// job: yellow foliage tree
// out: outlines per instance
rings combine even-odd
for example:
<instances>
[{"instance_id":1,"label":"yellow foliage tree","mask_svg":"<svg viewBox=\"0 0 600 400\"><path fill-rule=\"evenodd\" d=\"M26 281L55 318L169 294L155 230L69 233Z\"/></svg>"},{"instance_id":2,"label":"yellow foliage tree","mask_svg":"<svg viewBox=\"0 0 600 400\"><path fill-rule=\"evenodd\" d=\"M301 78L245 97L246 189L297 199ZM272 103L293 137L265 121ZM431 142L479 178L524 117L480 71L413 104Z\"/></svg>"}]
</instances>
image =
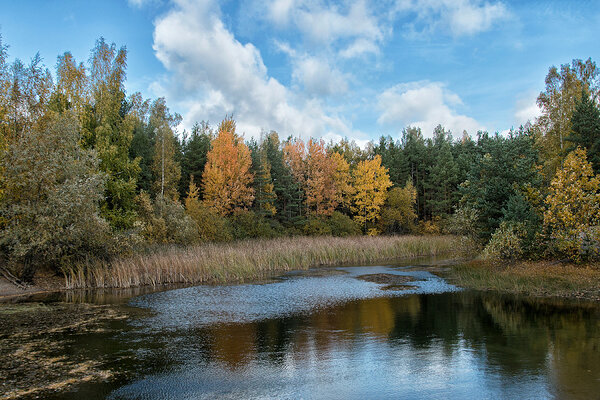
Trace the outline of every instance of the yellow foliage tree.
<instances>
[{"instance_id":1,"label":"yellow foliage tree","mask_svg":"<svg viewBox=\"0 0 600 400\"><path fill-rule=\"evenodd\" d=\"M203 242L218 241L226 241L232 239L226 224L225 218L219 215L214 211L205 206L199 199L199 189L195 183L192 175L190 179L188 194L185 200L185 205L186 213L196 222L198 229L198 239Z\"/></svg>"},{"instance_id":2,"label":"yellow foliage tree","mask_svg":"<svg viewBox=\"0 0 600 400\"><path fill-rule=\"evenodd\" d=\"M386 205L382 211L380 225L386 233L406 233L412 231L417 217L415 207L417 194L416 189L409 178L404 188L396 187L389 191Z\"/></svg>"},{"instance_id":3,"label":"yellow foliage tree","mask_svg":"<svg viewBox=\"0 0 600 400\"><path fill-rule=\"evenodd\" d=\"M333 165L333 180L336 190L336 196L335 200L341 207L349 207L351 203L354 189L351 183L350 166L342 154L334 152L330 154L331 161Z\"/></svg>"},{"instance_id":4,"label":"yellow foliage tree","mask_svg":"<svg viewBox=\"0 0 600 400\"><path fill-rule=\"evenodd\" d=\"M544 214L544 225L557 249L571 258L577 261L591 252L597 252L598 230L600 223L600 179L594 175L591 163L587 161L586 150L578 148L566 157L562 168L558 170L551 183L549 194L546 199L547 209Z\"/></svg>"},{"instance_id":5,"label":"yellow foliage tree","mask_svg":"<svg viewBox=\"0 0 600 400\"><path fill-rule=\"evenodd\" d=\"M392 186L389 176L387 168L381 165L381 157L378 155L371 160L360 161L352 174L352 178L353 186L355 191L351 208L355 215L354 219L362 226L364 231L370 234L375 234L378 232L373 228L367 230L368 224L376 221L379 217L381 208L385 202L388 188Z\"/></svg>"},{"instance_id":6,"label":"yellow foliage tree","mask_svg":"<svg viewBox=\"0 0 600 400\"><path fill-rule=\"evenodd\" d=\"M230 117L220 123L217 135L211 144L211 149L207 155L207 160L203 175L204 202L209 208L214 209L219 215L226 215L239 210L245 210L251 205L254 198L254 190L251 186L253 177L250 171L251 163L250 151L239 136L235 132L235 122Z\"/></svg>"}]
</instances>

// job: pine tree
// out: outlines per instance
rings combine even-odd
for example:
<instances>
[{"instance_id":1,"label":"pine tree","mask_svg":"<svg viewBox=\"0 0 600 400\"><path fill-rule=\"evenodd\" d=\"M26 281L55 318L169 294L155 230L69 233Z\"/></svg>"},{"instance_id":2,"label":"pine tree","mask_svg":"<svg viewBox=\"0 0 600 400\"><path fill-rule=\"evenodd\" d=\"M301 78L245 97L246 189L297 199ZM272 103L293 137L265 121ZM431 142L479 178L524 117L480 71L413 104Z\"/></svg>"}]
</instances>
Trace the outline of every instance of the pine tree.
<instances>
[{"instance_id":1,"label":"pine tree","mask_svg":"<svg viewBox=\"0 0 600 400\"><path fill-rule=\"evenodd\" d=\"M183 141L182 152L183 152L181 166L182 171L181 175L180 192L183 198L192 175L195 182L201 182L204 169L207 159L207 155L210 149L213 133L207 122L202 121L201 123L195 123L192 128L191 135L187 139ZM200 198L204 197L200 186L199 191Z\"/></svg>"},{"instance_id":2,"label":"pine tree","mask_svg":"<svg viewBox=\"0 0 600 400\"><path fill-rule=\"evenodd\" d=\"M586 149L589 160L592 164L596 173L600 172L600 110L597 105L590 97L588 91L582 90L581 100L577 102L571 121L572 130L570 135L566 139L575 145L569 148L569 152L575 149L573 147L579 146Z\"/></svg>"}]
</instances>

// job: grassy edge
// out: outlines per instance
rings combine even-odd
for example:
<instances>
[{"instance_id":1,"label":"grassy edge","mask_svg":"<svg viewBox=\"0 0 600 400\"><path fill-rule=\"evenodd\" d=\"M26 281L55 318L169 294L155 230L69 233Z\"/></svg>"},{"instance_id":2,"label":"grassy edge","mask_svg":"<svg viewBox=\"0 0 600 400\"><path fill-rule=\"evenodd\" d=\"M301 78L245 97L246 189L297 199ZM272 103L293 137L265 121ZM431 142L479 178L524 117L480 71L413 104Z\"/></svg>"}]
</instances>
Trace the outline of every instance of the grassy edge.
<instances>
[{"instance_id":1,"label":"grassy edge","mask_svg":"<svg viewBox=\"0 0 600 400\"><path fill-rule=\"evenodd\" d=\"M479 260L475 260L467 263L452 266L446 276L454 285L470 289L527 295L541 297L556 297L575 298L600 301L600 264L579 265L546 261L521 261L508 264L500 265Z\"/></svg>"},{"instance_id":2,"label":"grassy edge","mask_svg":"<svg viewBox=\"0 0 600 400\"><path fill-rule=\"evenodd\" d=\"M432 256L459 251L462 245L461 239L453 236L392 236L366 237L362 236L348 238L326 237L302 237L250 240L230 243L206 244L186 248L174 247L166 247L158 248L147 254L140 254L113 260L109 262L96 262L75 265L65 270L65 285L67 289L86 288L124 288L151 285L182 283L186 284L240 282L265 278L277 272L299 269L305 269L315 266L348 263L370 263L396 259L423 256Z\"/></svg>"}]
</instances>

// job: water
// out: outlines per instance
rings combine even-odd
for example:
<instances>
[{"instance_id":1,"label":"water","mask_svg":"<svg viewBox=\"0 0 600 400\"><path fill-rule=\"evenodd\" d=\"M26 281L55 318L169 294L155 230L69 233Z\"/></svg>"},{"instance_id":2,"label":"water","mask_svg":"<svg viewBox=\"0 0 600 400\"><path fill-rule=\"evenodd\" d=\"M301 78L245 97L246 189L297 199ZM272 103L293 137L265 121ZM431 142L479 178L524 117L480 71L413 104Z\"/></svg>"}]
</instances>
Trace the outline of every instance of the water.
<instances>
[{"instance_id":1,"label":"water","mask_svg":"<svg viewBox=\"0 0 600 400\"><path fill-rule=\"evenodd\" d=\"M50 338L67 358L92 359L97 362L96 368L113 372L110 377L72 385L57 392L42 392L44 398L177 399L361 399L369 398L442 399L530 399L550 398L581 399L600 398L600 306L596 303L578 303L553 299L527 299L511 296L460 290L428 272L405 267L345 267L327 270L332 273L290 273L273 282L253 285L199 286L139 295L126 301L111 300L102 313L110 310L124 317L104 319L86 331L61 331ZM410 276L416 279L407 290L385 290L387 285L356 279L364 274L386 274ZM64 307L66 303L48 303L48 308Z\"/></svg>"}]
</instances>

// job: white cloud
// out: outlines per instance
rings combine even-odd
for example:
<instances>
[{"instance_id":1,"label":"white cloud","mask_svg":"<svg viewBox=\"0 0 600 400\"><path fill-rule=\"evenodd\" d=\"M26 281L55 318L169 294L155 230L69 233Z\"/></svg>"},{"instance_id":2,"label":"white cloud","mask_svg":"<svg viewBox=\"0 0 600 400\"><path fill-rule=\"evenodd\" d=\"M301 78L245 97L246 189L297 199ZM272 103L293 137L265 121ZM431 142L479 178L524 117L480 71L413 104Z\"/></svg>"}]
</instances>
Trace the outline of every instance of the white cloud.
<instances>
[{"instance_id":1,"label":"white cloud","mask_svg":"<svg viewBox=\"0 0 600 400\"><path fill-rule=\"evenodd\" d=\"M541 111L537 105L536 101L537 99L537 92L533 91L520 95L516 102L515 109L514 119L517 127L524 124L528 121L534 124L535 119L541 115Z\"/></svg>"},{"instance_id":2,"label":"white cloud","mask_svg":"<svg viewBox=\"0 0 600 400\"><path fill-rule=\"evenodd\" d=\"M297 28L303 36L313 43L327 46L337 43L342 48L341 52L345 58L355 57L367 53L378 53L379 45L389 31L368 6L366 0L351 2L345 8L332 4L324 4L320 1L308 0L273 0L268 6L267 17L279 27L287 27L291 24Z\"/></svg>"},{"instance_id":3,"label":"white cloud","mask_svg":"<svg viewBox=\"0 0 600 400\"><path fill-rule=\"evenodd\" d=\"M477 0L397 0L394 9L394 13L412 13L416 16L412 24L412 30L421 31L449 30L453 36L460 36L471 35L489 30L495 24L510 17L510 13L504 3L498 1L492 2Z\"/></svg>"},{"instance_id":4,"label":"white cloud","mask_svg":"<svg viewBox=\"0 0 600 400\"><path fill-rule=\"evenodd\" d=\"M460 97L447 89L441 82L420 81L397 85L384 91L378 98L378 107L381 112L377 122L383 125L394 126L401 129L409 125L420 127L425 136L431 136L434 129L438 124L458 135L464 130L472 134L483 128L474 118L458 114L454 108L462 104Z\"/></svg>"},{"instance_id":5,"label":"white cloud","mask_svg":"<svg viewBox=\"0 0 600 400\"><path fill-rule=\"evenodd\" d=\"M334 94L339 94L347 92L348 88L347 77L337 69L331 67L327 61L313 57L305 57L293 61L293 70L292 75L293 79L302 84L307 94L319 96L326 96Z\"/></svg>"},{"instance_id":6,"label":"white cloud","mask_svg":"<svg viewBox=\"0 0 600 400\"><path fill-rule=\"evenodd\" d=\"M188 127L195 121L208 119L213 123L220 121L227 114L233 114L237 122L239 131L256 137L262 130L274 129L286 135L291 134L305 137L312 136L318 137L331 132L346 134L351 131L339 117L326 115L319 100L301 101L277 80L269 76L259 50L251 43L241 44L224 25L219 16L220 11L213 1L193 2L186 0L176 0L173 9L155 22L154 49L158 58L171 74L170 78L160 86L168 88L168 100L184 109L184 126ZM305 74L301 76L314 89L331 90L323 86L317 67L312 74ZM312 72L309 64L306 72Z\"/></svg>"}]
</instances>

